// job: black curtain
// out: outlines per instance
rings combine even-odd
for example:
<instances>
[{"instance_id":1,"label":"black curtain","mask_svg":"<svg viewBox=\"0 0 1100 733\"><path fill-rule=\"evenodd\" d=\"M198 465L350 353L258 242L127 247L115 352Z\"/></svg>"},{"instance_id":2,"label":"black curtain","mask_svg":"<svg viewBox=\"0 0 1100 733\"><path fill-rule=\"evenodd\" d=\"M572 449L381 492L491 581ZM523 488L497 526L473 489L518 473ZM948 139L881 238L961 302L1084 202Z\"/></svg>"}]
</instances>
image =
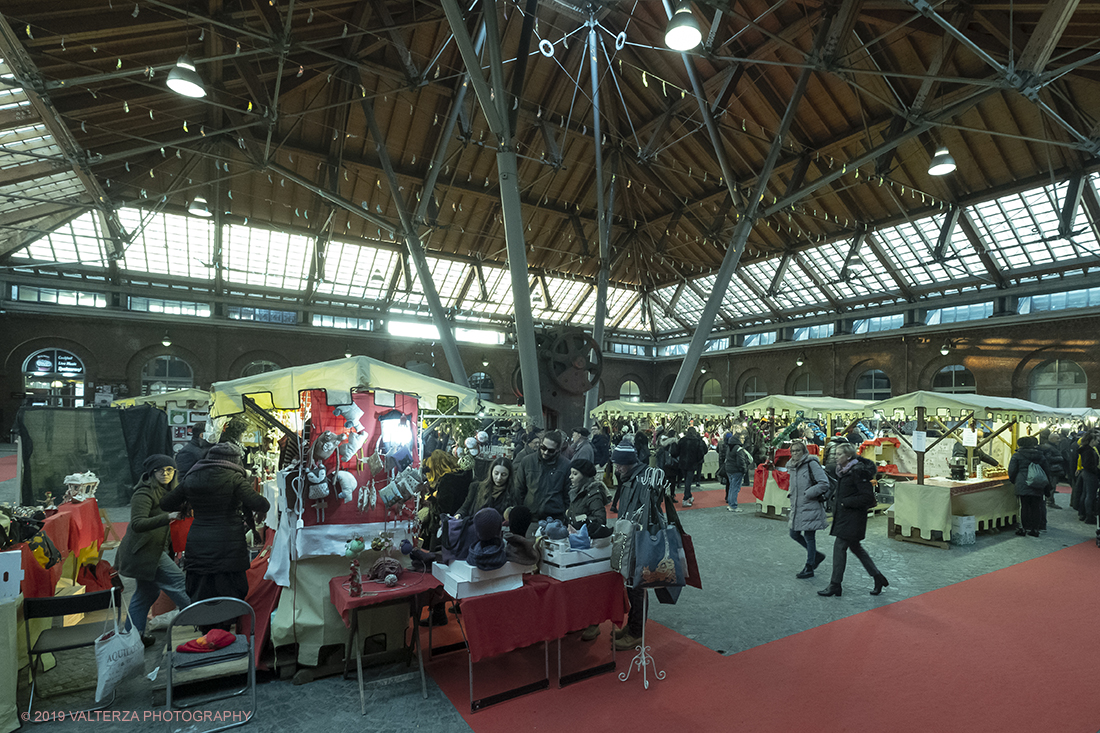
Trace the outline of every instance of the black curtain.
<instances>
[{"instance_id":1,"label":"black curtain","mask_svg":"<svg viewBox=\"0 0 1100 733\"><path fill-rule=\"evenodd\" d=\"M128 506L134 484L140 479L142 463L148 455L158 453L172 454L172 446L166 413L147 404L123 410L107 407L65 408L43 407L24 407L17 414L16 428L21 438L23 467L20 498L25 506L43 504L47 490L59 501L65 490L64 477L72 473L94 472L100 482L96 500L104 507Z\"/></svg>"}]
</instances>

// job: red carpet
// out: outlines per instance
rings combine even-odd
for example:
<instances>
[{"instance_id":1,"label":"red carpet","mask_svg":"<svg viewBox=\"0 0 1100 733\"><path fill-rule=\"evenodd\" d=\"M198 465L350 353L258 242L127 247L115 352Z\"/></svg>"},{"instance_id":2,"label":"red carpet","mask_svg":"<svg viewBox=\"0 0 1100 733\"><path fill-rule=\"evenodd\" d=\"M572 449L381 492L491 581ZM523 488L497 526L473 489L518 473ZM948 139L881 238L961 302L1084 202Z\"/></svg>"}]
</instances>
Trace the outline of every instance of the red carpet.
<instances>
[{"instance_id":1,"label":"red carpet","mask_svg":"<svg viewBox=\"0 0 1100 733\"><path fill-rule=\"evenodd\" d=\"M1011 567L822 626L725 658L653 622L649 625L652 654L667 677L644 690L636 670L625 683L610 673L559 690L555 687L470 714L466 656L458 652L438 658L428 669L475 733L503 733L516 729L559 730L564 726L623 731L674 730L799 731L860 733L864 731L1001 733L1015 731L1096 732L1100 727L1100 711L1091 703L1098 647L1093 620L1100 603L1100 549L1090 541ZM514 652L515 659L493 659L475 666L477 697L541 677L541 650ZM606 652L607 628L598 641L588 645L571 636L562 647L593 655ZM806 603L845 603L845 599L824 599L808 593ZM619 671L625 671L630 655L619 653ZM551 645L552 681L556 657Z\"/></svg>"},{"instance_id":2,"label":"red carpet","mask_svg":"<svg viewBox=\"0 0 1100 733\"><path fill-rule=\"evenodd\" d=\"M677 511L689 511L696 509L726 507L726 489L716 484L713 489L693 490L692 497L694 502L692 507L683 508L682 503L677 506ZM738 497L738 504L747 512L755 511L755 498L752 494L752 486L742 487ZM682 494L678 494L678 498L682 499Z\"/></svg>"},{"instance_id":3,"label":"red carpet","mask_svg":"<svg viewBox=\"0 0 1100 733\"><path fill-rule=\"evenodd\" d=\"M17 474L17 468L18 458L16 454L0 457L0 481L4 481L16 478Z\"/></svg>"}]
</instances>

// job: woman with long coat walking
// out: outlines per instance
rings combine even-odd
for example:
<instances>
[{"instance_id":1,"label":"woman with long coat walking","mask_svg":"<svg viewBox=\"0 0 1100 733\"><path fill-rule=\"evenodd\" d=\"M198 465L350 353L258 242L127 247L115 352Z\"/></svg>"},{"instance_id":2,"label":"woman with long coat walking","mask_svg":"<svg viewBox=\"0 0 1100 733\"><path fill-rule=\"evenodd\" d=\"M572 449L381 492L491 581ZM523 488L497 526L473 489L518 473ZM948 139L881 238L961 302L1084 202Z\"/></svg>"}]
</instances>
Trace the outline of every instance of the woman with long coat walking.
<instances>
[{"instance_id":1,"label":"woman with long coat walking","mask_svg":"<svg viewBox=\"0 0 1100 733\"><path fill-rule=\"evenodd\" d=\"M786 465L789 477L790 512L788 518L790 537L807 550L806 566L795 576L800 579L812 578L814 571L826 557L816 549L816 532L827 528L825 501L829 486L828 478L815 457L809 454L804 443L795 441L790 445L790 459Z\"/></svg>"},{"instance_id":2,"label":"woman with long coat walking","mask_svg":"<svg viewBox=\"0 0 1100 733\"><path fill-rule=\"evenodd\" d=\"M1020 527L1015 531L1018 536L1040 537L1040 528L1043 516L1043 503L1045 491L1050 485L1050 470L1039 447L1038 440L1033 436L1021 436L1017 442L1018 450L1011 457L1008 468L1008 477L1015 487L1015 492L1020 502ZM1041 485L1033 485L1028 482L1029 469L1032 464L1038 464L1047 478Z\"/></svg>"},{"instance_id":3,"label":"woman with long coat walking","mask_svg":"<svg viewBox=\"0 0 1100 733\"><path fill-rule=\"evenodd\" d=\"M861 544L866 535L867 513L875 504L874 492L870 482L876 474L877 469L874 463L858 456L855 445L841 444L836 448L837 458L836 468L838 479L833 525L830 534L835 537L833 553L833 567L831 581L827 588L817 592L823 596L841 596L848 549L859 559L876 584L870 595L877 595L890 584L883 574L879 572L873 561Z\"/></svg>"}]
</instances>

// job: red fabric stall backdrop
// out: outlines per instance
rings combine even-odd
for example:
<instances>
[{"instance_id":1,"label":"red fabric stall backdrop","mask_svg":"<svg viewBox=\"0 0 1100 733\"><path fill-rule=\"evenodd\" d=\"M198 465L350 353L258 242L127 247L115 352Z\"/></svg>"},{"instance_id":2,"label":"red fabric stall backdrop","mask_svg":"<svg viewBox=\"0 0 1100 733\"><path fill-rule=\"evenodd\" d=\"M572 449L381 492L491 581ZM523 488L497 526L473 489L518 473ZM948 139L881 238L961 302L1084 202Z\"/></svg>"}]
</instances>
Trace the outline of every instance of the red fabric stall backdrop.
<instances>
[{"instance_id":1,"label":"red fabric stall backdrop","mask_svg":"<svg viewBox=\"0 0 1100 733\"><path fill-rule=\"evenodd\" d=\"M341 461L339 448L324 463L328 475L337 470L349 471L355 478L358 486L351 502L344 502L337 497L338 490L331 491L325 502L325 524L357 524L393 520L392 512L388 512L384 504L379 499L373 509L363 512L358 509L359 493L366 488L377 491L389 483L389 477L383 470L373 477L365 459L375 453L382 430L378 417L395 409L408 417L412 437L413 466L419 466L420 462L416 450L416 437L418 430L418 400L414 397L395 393L393 407L376 405L374 392L353 393L353 401L364 413L358 425L367 431L368 435L359 452L348 462ZM353 431L345 426L346 418L333 412L334 406L327 405L325 392L320 389L309 392L312 430L311 435L315 437L327 429L342 438ZM307 511L315 504L314 500L305 499L303 520L306 527L319 524L316 511Z\"/></svg>"}]
</instances>

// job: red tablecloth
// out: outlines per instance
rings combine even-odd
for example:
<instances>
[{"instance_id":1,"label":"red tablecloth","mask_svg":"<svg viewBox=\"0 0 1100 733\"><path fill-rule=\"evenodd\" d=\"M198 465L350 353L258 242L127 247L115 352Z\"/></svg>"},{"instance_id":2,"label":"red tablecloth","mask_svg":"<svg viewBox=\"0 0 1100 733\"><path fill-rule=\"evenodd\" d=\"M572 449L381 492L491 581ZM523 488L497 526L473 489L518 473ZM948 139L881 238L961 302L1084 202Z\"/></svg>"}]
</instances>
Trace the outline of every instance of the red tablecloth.
<instances>
[{"instance_id":1,"label":"red tablecloth","mask_svg":"<svg viewBox=\"0 0 1100 733\"><path fill-rule=\"evenodd\" d=\"M753 480L753 487L752 492L755 497L762 500L764 498L768 469L764 464L756 467ZM789 474L785 471L777 471L773 470L772 473L780 489L787 491L789 490Z\"/></svg>"},{"instance_id":2,"label":"red tablecloth","mask_svg":"<svg viewBox=\"0 0 1100 733\"><path fill-rule=\"evenodd\" d=\"M72 515L69 513L58 512L47 516L43 524L43 530L64 557L70 553L70 534Z\"/></svg>"},{"instance_id":3,"label":"red tablecloth","mask_svg":"<svg viewBox=\"0 0 1100 733\"><path fill-rule=\"evenodd\" d=\"M543 641L558 639L570 632L609 620L621 624L629 608L622 576L617 573L608 572L564 582L540 575L525 575L523 588L461 600L461 619L465 629L471 658L474 662Z\"/></svg>"},{"instance_id":4,"label":"red tablecloth","mask_svg":"<svg viewBox=\"0 0 1100 733\"><path fill-rule=\"evenodd\" d=\"M104 541L104 528L101 521L97 501L93 498L77 503L63 503L58 508L58 514L70 514L71 520L68 549L79 558L81 550L91 547L98 547Z\"/></svg>"},{"instance_id":5,"label":"red tablecloth","mask_svg":"<svg viewBox=\"0 0 1100 733\"><path fill-rule=\"evenodd\" d=\"M407 570L400 575L397 587L389 588L382 584L369 581L363 583L364 596L351 597L347 586L348 576L343 575L330 578L330 597L346 626L350 627L350 611L411 596L430 591L441 586L441 582L430 573L424 573Z\"/></svg>"},{"instance_id":6,"label":"red tablecloth","mask_svg":"<svg viewBox=\"0 0 1100 733\"><path fill-rule=\"evenodd\" d=\"M63 563L59 562L49 569L43 569L34 556L27 543L23 542L18 545L22 555L21 562L24 576L21 582L21 591L24 597L52 597L56 586L61 577Z\"/></svg>"}]
</instances>

